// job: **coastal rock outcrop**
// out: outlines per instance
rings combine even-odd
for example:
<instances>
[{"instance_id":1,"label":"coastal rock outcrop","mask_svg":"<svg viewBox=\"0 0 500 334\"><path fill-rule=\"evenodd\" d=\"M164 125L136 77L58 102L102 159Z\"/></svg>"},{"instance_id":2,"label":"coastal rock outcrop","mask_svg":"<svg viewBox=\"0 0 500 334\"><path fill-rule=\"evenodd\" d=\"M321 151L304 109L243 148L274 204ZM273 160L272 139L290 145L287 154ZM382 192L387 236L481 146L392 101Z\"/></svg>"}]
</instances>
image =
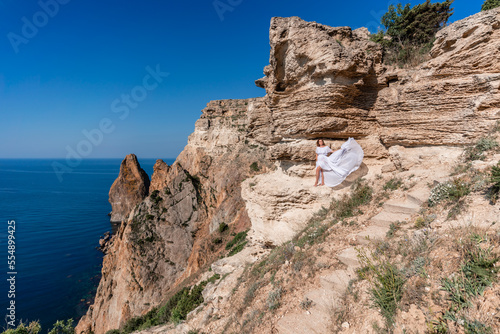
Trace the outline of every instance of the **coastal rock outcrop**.
<instances>
[{"instance_id":1,"label":"coastal rock outcrop","mask_svg":"<svg viewBox=\"0 0 500 334\"><path fill-rule=\"evenodd\" d=\"M96 295L94 303L78 324L75 333L90 332L102 334L111 329L119 328L130 318L144 313L165 301L178 284L215 260L225 245L214 245L212 234L223 223L228 224L233 232L245 231L250 225L244 201L241 196L241 182L249 176L268 171L273 165L265 158L266 148L245 136L248 123L247 110L259 99L213 101L208 104L189 139L188 144L171 167L160 159L155 164L148 196L131 210L128 218L120 227L103 261L102 277Z\"/></svg>"},{"instance_id":2,"label":"coastal rock outcrop","mask_svg":"<svg viewBox=\"0 0 500 334\"><path fill-rule=\"evenodd\" d=\"M141 168L136 156L133 154L128 154L121 163L119 176L114 182L109 193L109 201L112 207L111 218L111 222L120 222L126 220L132 209L138 204L148 195L150 182L149 177L145 171Z\"/></svg>"},{"instance_id":3,"label":"coastal rock outcrop","mask_svg":"<svg viewBox=\"0 0 500 334\"><path fill-rule=\"evenodd\" d=\"M102 277L96 293L95 301L86 314L80 321L77 327L77 333L84 332L104 333L108 330L118 328L131 317L138 315L161 302L187 266L197 228L200 203L197 194L196 185L190 176L179 163L175 163L170 167L167 175L170 182L159 190L155 190L131 211L128 219L122 223L117 233L113 238L113 243L108 249L103 261ZM163 163L159 161L154 172L161 170Z\"/></svg>"},{"instance_id":4,"label":"coastal rock outcrop","mask_svg":"<svg viewBox=\"0 0 500 334\"><path fill-rule=\"evenodd\" d=\"M327 188L304 190L313 181L315 139L322 138L335 150L347 137L354 137L364 149L366 159L385 159L376 167L364 165L363 175L369 175L407 168L409 164L397 156L411 146L455 146L469 144L485 134L500 117L500 72L497 60L500 55L500 9L482 13L452 24L439 32L429 60L414 68L397 68L384 64L383 53L379 45L370 41L366 29L334 28L312 22L306 22L297 17L272 19L270 31L271 50L270 63L264 70L266 77L255 81L258 86L266 89L267 96L243 100L222 100L209 102L198 120L186 146L172 166L157 160L150 185L134 156L127 156L122 165L120 176L109 191L113 209L112 221L124 221L104 257L103 273L94 303L78 324L77 333L92 331L97 334L122 326L125 321L161 304L179 284L207 268L223 251L225 243L213 244L214 234L224 222L233 234L260 225L262 232L252 242L284 242L307 221L314 210L328 203ZM285 232L277 236L274 224L280 224ZM297 178L305 179L286 189L286 181L295 182Z\"/></svg>"},{"instance_id":5,"label":"coastal rock outcrop","mask_svg":"<svg viewBox=\"0 0 500 334\"><path fill-rule=\"evenodd\" d=\"M265 88L267 94L251 122L249 135L264 144L284 143L287 148L286 154L274 154L279 160L282 156L302 159L302 154L295 152L301 145L287 146L286 142L319 138L332 139L344 139L350 136L360 139L370 135L376 136L385 147L396 145L408 146L429 145L462 145L470 143L482 136L500 117L500 72L498 63L500 36L499 9L480 13L455 23L441 30L431 52L431 59L416 67L402 69L384 64L382 51L379 45L370 41L366 32L345 27L333 28L313 22L306 22L297 17L272 19L270 31L271 50L270 63L264 70L265 77L256 81L257 86Z\"/></svg>"}]
</instances>

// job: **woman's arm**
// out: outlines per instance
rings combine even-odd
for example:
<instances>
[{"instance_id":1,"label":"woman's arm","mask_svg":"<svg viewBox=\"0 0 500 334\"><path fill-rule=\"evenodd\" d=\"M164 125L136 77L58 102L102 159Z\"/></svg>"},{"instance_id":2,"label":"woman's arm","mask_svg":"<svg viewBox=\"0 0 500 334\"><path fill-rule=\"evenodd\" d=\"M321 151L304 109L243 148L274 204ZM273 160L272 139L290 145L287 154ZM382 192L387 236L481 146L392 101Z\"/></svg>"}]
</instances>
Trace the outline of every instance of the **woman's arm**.
<instances>
[{"instance_id":1,"label":"woman's arm","mask_svg":"<svg viewBox=\"0 0 500 334\"><path fill-rule=\"evenodd\" d=\"M335 152L329 147L328 146L329 152L327 154L328 157L331 153Z\"/></svg>"},{"instance_id":2,"label":"woman's arm","mask_svg":"<svg viewBox=\"0 0 500 334\"><path fill-rule=\"evenodd\" d=\"M318 159L318 154L316 154L316 162Z\"/></svg>"}]
</instances>

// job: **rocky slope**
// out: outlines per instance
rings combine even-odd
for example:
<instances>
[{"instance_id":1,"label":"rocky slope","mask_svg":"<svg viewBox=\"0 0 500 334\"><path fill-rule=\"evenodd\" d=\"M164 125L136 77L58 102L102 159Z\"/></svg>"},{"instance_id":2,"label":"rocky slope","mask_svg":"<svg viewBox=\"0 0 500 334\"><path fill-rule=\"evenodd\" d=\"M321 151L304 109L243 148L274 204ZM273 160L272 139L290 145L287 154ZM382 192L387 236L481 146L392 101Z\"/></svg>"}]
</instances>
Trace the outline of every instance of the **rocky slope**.
<instances>
[{"instance_id":1,"label":"rocky slope","mask_svg":"<svg viewBox=\"0 0 500 334\"><path fill-rule=\"evenodd\" d=\"M136 207L130 204L128 213L123 210L121 220L128 214L104 259L103 274L94 303L78 325L77 332L92 331L97 334L119 327L130 317L142 314L168 297L176 286L202 272L223 251L223 246L212 242L221 223L228 223L233 233L249 229L249 243L241 254L220 260L211 268L222 275L233 273L204 321L196 323L202 326L230 295L232 282L236 282L246 263L255 261L267 253L265 245L283 243L303 228L314 212L348 190L347 185L361 175L372 178L383 172L411 170L413 174L423 173L422 180L433 181L432 166L422 163L430 152L440 158L435 163L440 164L457 155L458 150L451 147L470 143L484 135L500 117L500 77L498 65L500 37L500 10L491 10L454 23L440 32L431 52L432 59L415 68L397 69L384 65L381 48L369 40L366 29L334 28L296 18L272 18L270 32L271 51L270 64L264 69L265 77L255 83L266 90L266 97L244 100L211 101L205 108L186 147L172 166L157 161L147 197ZM335 189L313 188L312 170L316 138L325 138L334 150L348 136L356 137L366 153L365 165L343 185ZM437 151L423 150L413 155L410 146L440 146Z\"/></svg>"}]
</instances>

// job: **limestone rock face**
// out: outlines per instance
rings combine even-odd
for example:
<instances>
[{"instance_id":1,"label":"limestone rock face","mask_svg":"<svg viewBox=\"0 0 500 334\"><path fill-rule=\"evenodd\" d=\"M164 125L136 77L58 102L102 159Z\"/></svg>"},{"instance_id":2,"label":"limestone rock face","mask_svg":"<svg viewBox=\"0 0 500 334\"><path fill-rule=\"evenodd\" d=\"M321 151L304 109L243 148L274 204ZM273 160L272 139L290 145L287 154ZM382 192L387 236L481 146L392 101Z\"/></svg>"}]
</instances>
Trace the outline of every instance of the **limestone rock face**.
<instances>
[{"instance_id":1,"label":"limestone rock face","mask_svg":"<svg viewBox=\"0 0 500 334\"><path fill-rule=\"evenodd\" d=\"M119 328L128 319L150 309L152 305L157 305L164 300L166 295L177 280L185 271L194 241L194 232L198 229L199 203L195 184L179 163L174 163L168 170L166 176L170 182L160 190L156 189L135 208L131 212L128 219L120 227L103 261L102 277L96 295L94 303L78 324L77 333L85 332L104 333L109 330ZM165 172L162 168L156 168L155 173ZM161 167L161 162L156 164Z\"/></svg>"},{"instance_id":2,"label":"limestone rock face","mask_svg":"<svg viewBox=\"0 0 500 334\"><path fill-rule=\"evenodd\" d=\"M256 81L257 86L265 88L267 94L252 112L249 129L251 137L266 145L277 144L283 146L272 149L272 157L278 159L286 158L303 160L304 156L286 143L295 141L319 138L336 140L351 136L358 139L370 136L387 148L394 145L410 146L427 145L460 145L467 144L484 135L494 122L500 118L500 66L498 61L500 53L500 9L493 9L454 23L440 31L431 53L432 59L415 68L398 69L383 64L382 52L378 45L368 40L369 34L363 29L352 30L347 27L332 28L313 22L306 22L297 17L272 19L270 31L271 52L269 65L264 68L265 77ZM378 150L383 155L387 154L386 150Z\"/></svg>"},{"instance_id":3,"label":"limestone rock face","mask_svg":"<svg viewBox=\"0 0 500 334\"><path fill-rule=\"evenodd\" d=\"M256 81L256 85L266 89L267 97L266 103L272 120L272 131L276 139L287 138L342 138L362 134L376 126L375 120L368 114L375 101L378 84L377 75L381 71L382 53L379 45L368 40L363 30L352 31L349 27L330 27L313 22L306 22L297 17L290 18L273 18L271 22L270 35L271 52L270 63L264 70L266 77Z\"/></svg>"},{"instance_id":4,"label":"limestone rock face","mask_svg":"<svg viewBox=\"0 0 500 334\"><path fill-rule=\"evenodd\" d=\"M186 146L171 167L159 159L155 165L151 185L132 154L122 164L120 175L111 188L110 201L113 207L112 221L124 221L104 257L102 276L94 303L78 324L77 333L89 331L99 334L118 327L132 317L143 314L163 301L174 288L187 278L191 279L221 254L225 245L215 246L213 241L221 223L227 223L233 233L249 229L249 244L268 241L281 244L303 227L312 213L348 188L332 190L322 187L312 189L316 141L320 137L336 150L347 137L354 137L364 149L367 160L371 159L372 166L363 165L356 177L412 168L424 153L409 159L410 146L450 146L421 149L432 155L456 145L468 144L485 134L494 122L500 119L500 46L500 9L494 9L454 23L439 32L428 61L415 68L399 69L384 65L381 47L370 41L367 29L334 28L296 18L272 18L270 32L271 52L269 65L264 69L265 77L255 83L266 89L266 96L244 100L222 100L209 102L198 120ZM451 161L455 156L443 156L443 162Z\"/></svg>"},{"instance_id":5,"label":"limestone rock face","mask_svg":"<svg viewBox=\"0 0 500 334\"><path fill-rule=\"evenodd\" d=\"M131 210L145 198L148 194L150 182L149 177L143 169L141 168L136 156L133 154L128 154L121 163L119 175L111 187L109 194L109 201L112 207L111 220L113 222L120 222L126 220Z\"/></svg>"},{"instance_id":6,"label":"limestone rock face","mask_svg":"<svg viewBox=\"0 0 500 334\"><path fill-rule=\"evenodd\" d=\"M500 8L479 13L463 20L456 22L438 32L436 41L431 51L432 59L413 70L403 70L390 72L391 80L388 86L379 92L379 97L374 107L382 130L380 134L383 141L387 146L398 145L408 146L421 145L452 145L467 144L485 134L494 122L500 118L500 65L498 61L500 54Z\"/></svg>"},{"instance_id":7,"label":"limestone rock face","mask_svg":"<svg viewBox=\"0 0 500 334\"><path fill-rule=\"evenodd\" d=\"M250 224L244 201L241 196L241 182L249 176L267 171L272 165L265 157L267 149L246 136L249 110L253 103L258 103L259 99L211 101L196 124L194 133L190 135L188 144L171 167L159 159L154 166L149 195L128 213L128 218L121 226L104 258L101 279L94 302L76 328L76 333L91 332L102 334L109 330L118 328L131 317L138 316L161 304L177 284L217 258L217 249L213 249L213 234L222 222L230 225L232 230L236 232L247 229Z\"/></svg>"},{"instance_id":8,"label":"limestone rock face","mask_svg":"<svg viewBox=\"0 0 500 334\"><path fill-rule=\"evenodd\" d=\"M151 180L150 189L150 193L156 190L161 190L167 186L171 180L170 175L171 167L166 164L162 159L158 159L153 167L153 174Z\"/></svg>"}]
</instances>

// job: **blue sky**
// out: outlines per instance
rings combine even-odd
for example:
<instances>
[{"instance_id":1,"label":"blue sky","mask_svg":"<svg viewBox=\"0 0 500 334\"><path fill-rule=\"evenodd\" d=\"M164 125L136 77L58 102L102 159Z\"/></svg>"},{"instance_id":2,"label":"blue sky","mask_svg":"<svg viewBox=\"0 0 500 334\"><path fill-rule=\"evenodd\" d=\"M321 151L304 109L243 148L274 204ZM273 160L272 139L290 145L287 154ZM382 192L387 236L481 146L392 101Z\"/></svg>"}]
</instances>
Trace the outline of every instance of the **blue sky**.
<instances>
[{"instance_id":1,"label":"blue sky","mask_svg":"<svg viewBox=\"0 0 500 334\"><path fill-rule=\"evenodd\" d=\"M269 52L268 30L271 16L295 16L333 26L367 27L375 33L381 17L393 1L253 0L203 0L181 1L155 0L130 1L122 0L43 0L39 1L0 0L0 158L65 158L70 150L84 158L122 158L130 152L142 158L175 158L187 143L187 139L207 102L217 99L257 97L265 94L264 90L256 87L253 81L263 76L263 67L268 64ZM453 22L480 11L483 0L455 0Z\"/></svg>"}]
</instances>

